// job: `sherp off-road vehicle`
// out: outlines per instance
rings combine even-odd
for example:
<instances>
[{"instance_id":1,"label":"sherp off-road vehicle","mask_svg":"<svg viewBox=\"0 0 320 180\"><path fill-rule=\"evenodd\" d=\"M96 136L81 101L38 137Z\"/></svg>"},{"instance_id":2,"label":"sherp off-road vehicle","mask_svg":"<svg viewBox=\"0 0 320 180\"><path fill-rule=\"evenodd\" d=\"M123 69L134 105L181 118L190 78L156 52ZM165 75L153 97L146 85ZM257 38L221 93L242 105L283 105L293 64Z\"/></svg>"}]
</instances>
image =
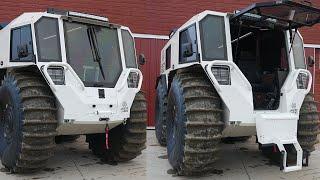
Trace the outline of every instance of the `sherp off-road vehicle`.
<instances>
[{"instance_id":1,"label":"sherp off-road vehicle","mask_svg":"<svg viewBox=\"0 0 320 180\"><path fill-rule=\"evenodd\" d=\"M305 61L303 40L297 29L304 26L311 26L319 22L320 16L320 10L307 5L284 0L280 1L255 4L241 11L231 14L209 11L205 11L193 17L176 31L171 34L169 41L162 50L161 59L161 73L157 83L156 114L156 134L160 144L166 144L169 162L180 174L193 174L205 172L212 170L216 159L223 158L222 152L220 157L217 152L221 138L250 136L255 135L262 151L270 149L276 150L280 156L280 168L286 172L301 169L308 159L309 153L314 150L314 146L317 142L319 119L315 101L309 92L312 84L312 78ZM308 63L313 66L313 60L310 56Z\"/></svg>"},{"instance_id":2,"label":"sherp off-road vehicle","mask_svg":"<svg viewBox=\"0 0 320 180\"><path fill-rule=\"evenodd\" d=\"M20 16L2 28L0 32L0 77L2 81L0 89L0 108L1 112L0 127L0 149L1 161L4 166L14 172L32 172L44 167L46 162L54 154L55 136L84 134L91 150L97 155L116 161L128 161L138 156L145 147L146 135L146 102L144 96L140 91L142 80L142 75L137 65L133 35L127 27L110 23L107 18L83 13L59 11L51 9L46 12L32 13L25 13Z\"/></svg>"}]
</instances>

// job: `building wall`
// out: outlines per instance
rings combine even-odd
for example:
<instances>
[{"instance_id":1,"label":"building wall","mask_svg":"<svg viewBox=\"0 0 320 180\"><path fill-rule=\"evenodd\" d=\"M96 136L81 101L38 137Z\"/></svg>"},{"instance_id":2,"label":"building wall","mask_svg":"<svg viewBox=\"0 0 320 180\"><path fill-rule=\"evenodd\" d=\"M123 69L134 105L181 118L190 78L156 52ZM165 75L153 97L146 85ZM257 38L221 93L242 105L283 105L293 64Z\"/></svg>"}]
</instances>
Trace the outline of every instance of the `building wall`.
<instances>
[{"instance_id":1,"label":"building wall","mask_svg":"<svg viewBox=\"0 0 320 180\"><path fill-rule=\"evenodd\" d=\"M108 16L111 22L117 23L129 26L133 32L138 33L149 34L168 35L173 28L178 27L195 14L196 14L205 10L212 10L226 12L234 12L234 10L239 10L255 2L264 1L269 1L267 0L186 0L116 0L1 0L0 7L0 22L7 22L24 12L45 11L48 7L85 12L107 16ZM320 30L320 24L314 28L302 30L307 44L320 44L320 38L319 34ZM308 0L316 6L320 7L320 0Z\"/></svg>"},{"instance_id":2,"label":"building wall","mask_svg":"<svg viewBox=\"0 0 320 180\"><path fill-rule=\"evenodd\" d=\"M160 51L166 42L166 40L152 39L144 39L138 38L140 39L136 39L136 46L137 52L138 54L142 53L145 55L147 63L143 66L140 68L143 74L144 79L142 87L142 91L144 92L146 97L148 101L148 126L154 126L155 107L156 85L156 79L160 73Z\"/></svg>"},{"instance_id":3,"label":"building wall","mask_svg":"<svg viewBox=\"0 0 320 180\"><path fill-rule=\"evenodd\" d=\"M320 102L320 66L320 47L318 48L306 47L305 50L306 57L311 56L313 56L315 59L315 65L312 67L307 69L312 73L313 79L313 85L311 90L314 94L315 95L315 99L317 102ZM318 103L318 109L320 109L320 104Z\"/></svg>"},{"instance_id":4,"label":"building wall","mask_svg":"<svg viewBox=\"0 0 320 180\"><path fill-rule=\"evenodd\" d=\"M134 33L160 35L168 35L172 29L177 28L194 15L205 10L210 10L226 12L232 12L235 10L239 10L255 2L264 1L269 1L267 0L180 0L94 0L1 0L0 7L0 22L9 22L24 12L30 12L45 11L48 7L89 13L107 16L111 22L128 26ZM148 102L148 125L153 126L154 121L155 80L159 73L160 51L166 40L153 39L147 38L136 38L136 44L138 53L144 53L148 62L142 68L144 76L143 90L145 91ZM302 29L302 33L306 44L320 44L320 24L314 27ZM320 100L320 78L315 78L315 92L317 100ZM316 50L317 60L316 73L320 72L319 57L319 49ZM320 0L310 0L315 6L320 7ZM309 48L307 51L313 52L313 48Z\"/></svg>"}]
</instances>

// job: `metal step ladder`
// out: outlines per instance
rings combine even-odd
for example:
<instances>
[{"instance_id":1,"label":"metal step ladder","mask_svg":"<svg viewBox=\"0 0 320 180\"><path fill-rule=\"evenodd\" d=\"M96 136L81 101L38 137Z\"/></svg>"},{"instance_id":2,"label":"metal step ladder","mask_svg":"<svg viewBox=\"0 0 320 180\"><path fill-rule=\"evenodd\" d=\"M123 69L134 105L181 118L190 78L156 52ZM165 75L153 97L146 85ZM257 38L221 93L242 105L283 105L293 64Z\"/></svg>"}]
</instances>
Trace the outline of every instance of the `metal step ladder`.
<instances>
[{"instance_id":1,"label":"metal step ladder","mask_svg":"<svg viewBox=\"0 0 320 180\"><path fill-rule=\"evenodd\" d=\"M261 113L257 114L256 119L256 125L258 142L263 145L272 144L276 144L281 154L281 160L280 169L284 172L289 172L294 171L301 170L303 165L303 151L297 139L297 124L298 118L295 114L287 113L274 113L270 114L266 113ZM291 166L288 165L287 161L288 157L288 153L284 145L293 145L296 151L296 164Z\"/></svg>"}]
</instances>

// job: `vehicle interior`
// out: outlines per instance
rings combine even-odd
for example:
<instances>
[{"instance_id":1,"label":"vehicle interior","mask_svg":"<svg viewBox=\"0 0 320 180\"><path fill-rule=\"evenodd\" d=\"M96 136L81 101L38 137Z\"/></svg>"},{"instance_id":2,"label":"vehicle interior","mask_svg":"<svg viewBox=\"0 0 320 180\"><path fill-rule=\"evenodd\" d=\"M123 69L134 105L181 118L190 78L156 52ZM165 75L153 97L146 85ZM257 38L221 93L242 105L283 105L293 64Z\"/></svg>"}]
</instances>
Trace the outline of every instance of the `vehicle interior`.
<instances>
[{"instance_id":1,"label":"vehicle interior","mask_svg":"<svg viewBox=\"0 0 320 180\"><path fill-rule=\"evenodd\" d=\"M248 80L252 86L254 106L254 110L278 110L281 93L281 89L286 79L289 72L288 54L292 49L291 45L286 43L287 38L289 38L292 43L295 38L298 28L306 26L311 26L317 23L320 19L319 10L301 3L290 1L281 1L277 2L257 3L232 15L230 19L230 28L232 41L233 59ZM285 32L289 30L291 36L286 38Z\"/></svg>"},{"instance_id":2,"label":"vehicle interior","mask_svg":"<svg viewBox=\"0 0 320 180\"><path fill-rule=\"evenodd\" d=\"M237 24L231 24L231 31L233 55L234 62L235 62L246 77L252 86L254 106L254 109L259 110L273 110L278 109L280 97L280 90L288 74L289 65L288 64L287 51L284 31L278 30L274 30L251 27Z\"/></svg>"}]
</instances>

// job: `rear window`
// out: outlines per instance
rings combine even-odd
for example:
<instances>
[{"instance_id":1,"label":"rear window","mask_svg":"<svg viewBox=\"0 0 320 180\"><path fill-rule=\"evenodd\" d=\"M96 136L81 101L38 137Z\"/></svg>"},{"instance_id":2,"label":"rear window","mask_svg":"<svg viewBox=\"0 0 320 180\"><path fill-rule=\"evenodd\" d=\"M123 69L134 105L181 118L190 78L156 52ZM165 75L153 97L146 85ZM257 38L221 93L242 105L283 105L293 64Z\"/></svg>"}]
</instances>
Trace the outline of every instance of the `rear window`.
<instances>
[{"instance_id":1,"label":"rear window","mask_svg":"<svg viewBox=\"0 0 320 180\"><path fill-rule=\"evenodd\" d=\"M166 61L166 69L169 69L171 65L171 44L166 50L166 57L165 55Z\"/></svg>"},{"instance_id":2,"label":"rear window","mask_svg":"<svg viewBox=\"0 0 320 180\"><path fill-rule=\"evenodd\" d=\"M59 34L58 23L58 19L54 18L42 17L36 24L35 22L36 36L37 41L38 57L38 61L42 62L57 61L61 61L60 41Z\"/></svg>"}]
</instances>

